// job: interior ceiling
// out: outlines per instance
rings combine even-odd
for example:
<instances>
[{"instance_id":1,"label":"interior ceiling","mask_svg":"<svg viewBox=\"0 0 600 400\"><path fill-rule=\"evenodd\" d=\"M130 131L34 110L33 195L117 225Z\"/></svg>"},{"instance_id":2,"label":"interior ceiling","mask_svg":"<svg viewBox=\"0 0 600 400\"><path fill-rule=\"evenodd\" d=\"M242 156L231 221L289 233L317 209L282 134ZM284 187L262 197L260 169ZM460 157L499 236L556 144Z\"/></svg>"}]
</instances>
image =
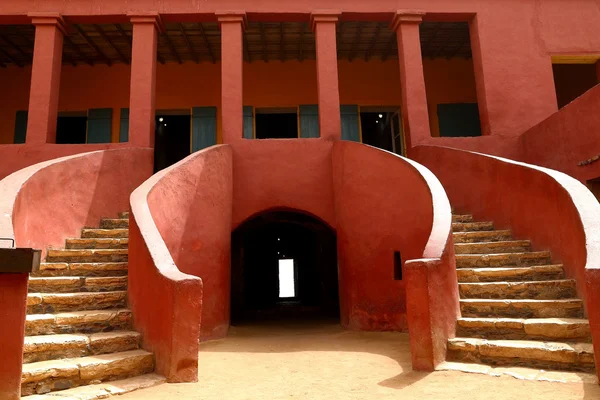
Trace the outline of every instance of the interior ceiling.
<instances>
[{"instance_id":1,"label":"interior ceiling","mask_svg":"<svg viewBox=\"0 0 600 400\"><path fill-rule=\"evenodd\" d=\"M111 64L122 63L131 64L132 24L122 24L88 24L70 25L69 34L64 40L63 57L64 64L80 65ZM243 35L245 61L278 61L315 59L315 37L307 23L293 23L251 22ZM213 63L220 60L220 31L217 23L169 23L159 38L157 59L160 63L207 62ZM344 22L337 24L338 60L377 60L398 59L396 36L387 23L375 22ZM468 23L425 22L420 25L420 33L422 53L424 58L471 58L471 51ZM2 25L0 29L0 67L11 65L23 66L32 63L35 28L31 25Z\"/></svg>"}]
</instances>

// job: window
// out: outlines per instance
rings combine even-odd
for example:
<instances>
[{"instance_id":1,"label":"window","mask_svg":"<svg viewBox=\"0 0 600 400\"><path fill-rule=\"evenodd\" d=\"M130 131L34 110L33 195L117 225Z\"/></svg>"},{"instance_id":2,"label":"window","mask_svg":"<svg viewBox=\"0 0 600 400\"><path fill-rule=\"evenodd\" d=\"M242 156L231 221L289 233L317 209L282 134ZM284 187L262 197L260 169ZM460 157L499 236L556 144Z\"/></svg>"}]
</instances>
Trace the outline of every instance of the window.
<instances>
[{"instance_id":1,"label":"window","mask_svg":"<svg viewBox=\"0 0 600 400\"><path fill-rule=\"evenodd\" d=\"M437 109L439 123L440 137L468 137L481 136L481 129L478 106L478 103L458 103L454 104L438 104Z\"/></svg>"},{"instance_id":2,"label":"window","mask_svg":"<svg viewBox=\"0 0 600 400\"><path fill-rule=\"evenodd\" d=\"M294 259L279 259L279 298L292 298L296 296L295 289L295 274Z\"/></svg>"}]
</instances>

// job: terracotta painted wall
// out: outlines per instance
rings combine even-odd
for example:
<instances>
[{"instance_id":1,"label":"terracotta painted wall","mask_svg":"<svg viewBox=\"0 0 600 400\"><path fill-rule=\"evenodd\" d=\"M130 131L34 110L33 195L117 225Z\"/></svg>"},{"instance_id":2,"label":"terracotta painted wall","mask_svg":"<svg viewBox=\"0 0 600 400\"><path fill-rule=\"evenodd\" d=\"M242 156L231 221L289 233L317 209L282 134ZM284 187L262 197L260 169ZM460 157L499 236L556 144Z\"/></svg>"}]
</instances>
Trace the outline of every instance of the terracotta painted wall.
<instances>
[{"instance_id":1,"label":"terracotta painted wall","mask_svg":"<svg viewBox=\"0 0 600 400\"><path fill-rule=\"evenodd\" d=\"M63 66L59 104L59 111L85 111L91 108L113 108L112 140L118 142L120 118L120 109L129 107L129 91L130 67L123 64L116 64L110 67L102 65L92 67L84 65L76 67L68 65ZM317 104L316 64L314 60L300 61L244 63L244 104L256 107L295 107L301 104ZM156 110L189 109L196 106L219 106L221 90L220 79L220 64L169 63L157 66ZM364 62L359 60L351 62L341 60L339 66L340 104L356 104L366 106L399 106L401 101L399 77L397 60ZM458 59L437 61L424 60L425 73L428 84L429 108L435 110L438 102L451 102L476 101L473 74L469 62ZM0 70L0 84L13 95L0 97L0 143L12 143L16 112L28 107L31 68L11 68ZM218 142L220 142L220 120L217 121ZM437 128L437 118L431 121Z\"/></svg>"},{"instance_id":2,"label":"terracotta painted wall","mask_svg":"<svg viewBox=\"0 0 600 400\"><path fill-rule=\"evenodd\" d=\"M593 88L538 125L525 132L520 138L521 153L517 159L534 164L558 170L572 176L584 183L588 180L600 178L600 159L583 166L577 165L581 162L600 156L600 103L600 84Z\"/></svg>"}]
</instances>

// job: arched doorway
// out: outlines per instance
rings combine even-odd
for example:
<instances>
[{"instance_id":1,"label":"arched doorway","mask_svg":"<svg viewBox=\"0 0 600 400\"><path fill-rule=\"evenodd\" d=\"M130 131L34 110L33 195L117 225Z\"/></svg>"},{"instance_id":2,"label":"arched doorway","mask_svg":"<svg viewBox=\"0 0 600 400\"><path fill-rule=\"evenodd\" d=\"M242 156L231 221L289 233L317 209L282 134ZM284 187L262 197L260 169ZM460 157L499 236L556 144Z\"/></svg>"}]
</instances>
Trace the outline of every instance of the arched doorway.
<instances>
[{"instance_id":1,"label":"arched doorway","mask_svg":"<svg viewBox=\"0 0 600 400\"><path fill-rule=\"evenodd\" d=\"M232 233L231 320L233 325L255 320L292 319L339 318L338 274L335 232L326 224L315 218L298 212L288 211L269 211L254 217L242 224Z\"/></svg>"}]
</instances>

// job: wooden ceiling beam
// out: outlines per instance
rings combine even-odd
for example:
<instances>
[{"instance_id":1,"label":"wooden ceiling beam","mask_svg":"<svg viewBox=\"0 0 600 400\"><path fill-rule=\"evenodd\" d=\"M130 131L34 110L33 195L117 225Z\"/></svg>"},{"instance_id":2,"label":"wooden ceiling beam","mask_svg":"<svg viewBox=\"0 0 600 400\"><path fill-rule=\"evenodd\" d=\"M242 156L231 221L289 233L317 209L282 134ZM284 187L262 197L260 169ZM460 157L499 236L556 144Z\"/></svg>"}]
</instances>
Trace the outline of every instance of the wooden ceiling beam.
<instances>
[{"instance_id":1,"label":"wooden ceiling beam","mask_svg":"<svg viewBox=\"0 0 600 400\"><path fill-rule=\"evenodd\" d=\"M5 49L0 48L0 53L9 60L13 63L17 65L18 67L23 68L24 66L24 64L15 58L10 54L4 50Z\"/></svg>"},{"instance_id":2,"label":"wooden ceiling beam","mask_svg":"<svg viewBox=\"0 0 600 400\"><path fill-rule=\"evenodd\" d=\"M244 56L247 62L252 62L251 57L249 51L249 47L247 39L247 37L244 32L243 35L243 42L244 52Z\"/></svg>"},{"instance_id":3,"label":"wooden ceiling beam","mask_svg":"<svg viewBox=\"0 0 600 400\"><path fill-rule=\"evenodd\" d=\"M353 45L351 50L348 56L348 60L351 61L353 60L356 54L360 42L360 38L362 33L362 31L364 24L363 22L360 22L357 27L357 30Z\"/></svg>"},{"instance_id":4,"label":"wooden ceiling beam","mask_svg":"<svg viewBox=\"0 0 600 400\"><path fill-rule=\"evenodd\" d=\"M96 24L93 25L94 28L107 43L117 54L123 63L130 65L130 60L127 59L113 43L103 30L102 30L100 26Z\"/></svg>"},{"instance_id":5,"label":"wooden ceiling beam","mask_svg":"<svg viewBox=\"0 0 600 400\"><path fill-rule=\"evenodd\" d=\"M108 66L112 66L112 61L99 49L97 45L90 40L90 39L81 28L77 25L72 25L75 29L88 45L90 47L105 61Z\"/></svg>"},{"instance_id":6,"label":"wooden ceiling beam","mask_svg":"<svg viewBox=\"0 0 600 400\"><path fill-rule=\"evenodd\" d=\"M32 62L32 56L24 51L21 47L17 45L7 37L4 35L0 35L0 38L19 53L20 54L22 55L24 59L28 62Z\"/></svg>"},{"instance_id":7,"label":"wooden ceiling beam","mask_svg":"<svg viewBox=\"0 0 600 400\"><path fill-rule=\"evenodd\" d=\"M264 26L262 22L260 24L259 22L260 32L261 43L263 50L263 60L266 62L268 62L268 58L266 42L265 34L264 30Z\"/></svg>"},{"instance_id":8,"label":"wooden ceiling beam","mask_svg":"<svg viewBox=\"0 0 600 400\"><path fill-rule=\"evenodd\" d=\"M199 58L192 45L188 37L184 27L180 22L179 27L180 31L189 50L192 56L192 57L197 64L199 63Z\"/></svg>"},{"instance_id":9,"label":"wooden ceiling beam","mask_svg":"<svg viewBox=\"0 0 600 400\"><path fill-rule=\"evenodd\" d=\"M460 51L467 42L466 38L465 40L464 38L462 42L461 40L459 47L458 45L456 49L449 57L448 55L447 59L450 59L458 55Z\"/></svg>"},{"instance_id":10,"label":"wooden ceiling beam","mask_svg":"<svg viewBox=\"0 0 600 400\"><path fill-rule=\"evenodd\" d=\"M427 42L422 52L423 56L428 53L431 48L433 42L435 38L435 37L442 26L444 24L441 22L437 24L431 36Z\"/></svg>"},{"instance_id":11,"label":"wooden ceiling beam","mask_svg":"<svg viewBox=\"0 0 600 400\"><path fill-rule=\"evenodd\" d=\"M389 38L385 48L384 53L382 56L382 61L386 61L390 54L392 50L392 46L394 42L394 38L396 35L396 33L394 31L391 36L390 34L390 38Z\"/></svg>"},{"instance_id":12,"label":"wooden ceiling beam","mask_svg":"<svg viewBox=\"0 0 600 400\"><path fill-rule=\"evenodd\" d=\"M74 44L68 35L64 35L64 41L76 54L90 66L94 66L94 63L85 56L78 47L78 46Z\"/></svg>"},{"instance_id":13,"label":"wooden ceiling beam","mask_svg":"<svg viewBox=\"0 0 600 400\"><path fill-rule=\"evenodd\" d=\"M19 37L25 41L27 46L31 48L32 49L34 49L34 41L29 39L26 35L22 34L19 34ZM74 66L77 66L77 63L70 57L66 55L63 50L63 59ZM29 62L33 63L33 59L32 55L30 59L31 61Z\"/></svg>"},{"instance_id":14,"label":"wooden ceiling beam","mask_svg":"<svg viewBox=\"0 0 600 400\"><path fill-rule=\"evenodd\" d=\"M120 33L128 42L131 50L132 50L132 38L128 35L127 34L120 24L115 24L115 26ZM158 49L157 52L157 57L158 61L162 64L165 64L165 62L163 58L158 53Z\"/></svg>"},{"instance_id":15,"label":"wooden ceiling beam","mask_svg":"<svg viewBox=\"0 0 600 400\"><path fill-rule=\"evenodd\" d=\"M177 60L179 64L182 64L182 60L176 50L172 43L168 34L168 31L165 30L164 35L163 35L171 52Z\"/></svg>"},{"instance_id":16,"label":"wooden ceiling beam","mask_svg":"<svg viewBox=\"0 0 600 400\"><path fill-rule=\"evenodd\" d=\"M285 62L285 43L284 34L285 36L284 29L284 22L280 23L280 60L283 62Z\"/></svg>"},{"instance_id":17,"label":"wooden ceiling beam","mask_svg":"<svg viewBox=\"0 0 600 400\"><path fill-rule=\"evenodd\" d=\"M451 35L447 34L445 38L443 43L442 44L437 50L430 58L433 59L439 56L442 52L447 44L449 40Z\"/></svg>"},{"instance_id":18,"label":"wooden ceiling beam","mask_svg":"<svg viewBox=\"0 0 600 400\"><path fill-rule=\"evenodd\" d=\"M304 59L304 41L306 26L306 24L301 24L302 28L301 29L299 43L299 52L298 57L300 62L302 62Z\"/></svg>"},{"instance_id":19,"label":"wooden ceiling beam","mask_svg":"<svg viewBox=\"0 0 600 400\"><path fill-rule=\"evenodd\" d=\"M199 27L203 41L211 59L213 64L217 63L216 62L216 59L212 51L204 29L202 23L198 23Z\"/></svg>"},{"instance_id":20,"label":"wooden ceiling beam","mask_svg":"<svg viewBox=\"0 0 600 400\"><path fill-rule=\"evenodd\" d=\"M365 54L365 61L369 61L378 39L381 31L381 24L377 22L375 33L371 42L368 49Z\"/></svg>"}]
</instances>

